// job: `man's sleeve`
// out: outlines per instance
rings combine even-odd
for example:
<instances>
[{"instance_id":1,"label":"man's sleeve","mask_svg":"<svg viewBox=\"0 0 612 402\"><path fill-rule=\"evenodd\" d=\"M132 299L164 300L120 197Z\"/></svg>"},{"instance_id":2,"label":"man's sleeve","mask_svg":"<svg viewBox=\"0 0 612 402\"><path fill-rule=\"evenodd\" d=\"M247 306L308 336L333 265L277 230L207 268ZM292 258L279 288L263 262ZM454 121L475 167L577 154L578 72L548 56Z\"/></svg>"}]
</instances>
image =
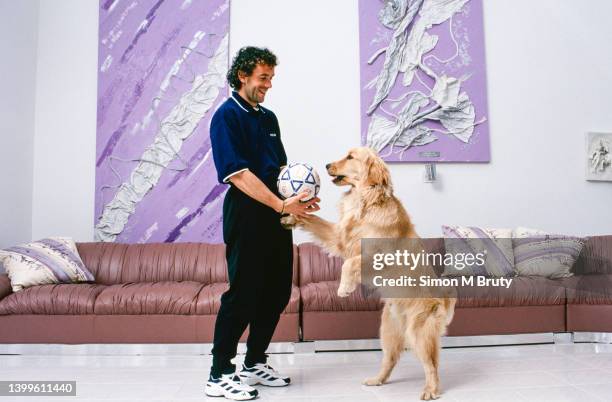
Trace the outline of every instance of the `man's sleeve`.
<instances>
[{"instance_id":1,"label":"man's sleeve","mask_svg":"<svg viewBox=\"0 0 612 402\"><path fill-rule=\"evenodd\" d=\"M219 183L228 183L230 177L240 172L248 169L249 165L245 155L247 151L247 145L239 128L236 120L227 112L222 112L220 109L212 118L210 129L210 134L213 157L218 176Z\"/></svg>"}]
</instances>

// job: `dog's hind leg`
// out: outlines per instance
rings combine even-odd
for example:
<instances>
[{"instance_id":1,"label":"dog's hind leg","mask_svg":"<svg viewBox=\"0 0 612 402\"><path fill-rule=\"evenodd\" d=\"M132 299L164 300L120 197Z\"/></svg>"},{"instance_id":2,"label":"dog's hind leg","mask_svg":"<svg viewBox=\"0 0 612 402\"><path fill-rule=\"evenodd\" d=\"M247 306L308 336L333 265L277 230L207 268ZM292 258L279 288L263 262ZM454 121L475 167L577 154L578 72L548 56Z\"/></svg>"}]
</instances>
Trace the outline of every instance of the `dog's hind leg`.
<instances>
[{"instance_id":1,"label":"dog's hind leg","mask_svg":"<svg viewBox=\"0 0 612 402\"><path fill-rule=\"evenodd\" d=\"M400 317L393 317L391 311L391 307L386 304L383 310L380 332L381 341L383 352L383 360L379 373L375 376L364 380L363 384L371 386L374 385L381 385L386 382L399 359L402 352L405 348L404 335L402 329L403 325L400 321Z\"/></svg>"},{"instance_id":2,"label":"dog's hind leg","mask_svg":"<svg viewBox=\"0 0 612 402\"><path fill-rule=\"evenodd\" d=\"M415 337L415 343L414 352L422 363L425 374L425 386L420 398L423 400L430 400L439 398L439 378L438 373L440 345L440 334L434 328L430 328L429 325L432 325L431 318L429 318L424 327L420 328Z\"/></svg>"}]
</instances>

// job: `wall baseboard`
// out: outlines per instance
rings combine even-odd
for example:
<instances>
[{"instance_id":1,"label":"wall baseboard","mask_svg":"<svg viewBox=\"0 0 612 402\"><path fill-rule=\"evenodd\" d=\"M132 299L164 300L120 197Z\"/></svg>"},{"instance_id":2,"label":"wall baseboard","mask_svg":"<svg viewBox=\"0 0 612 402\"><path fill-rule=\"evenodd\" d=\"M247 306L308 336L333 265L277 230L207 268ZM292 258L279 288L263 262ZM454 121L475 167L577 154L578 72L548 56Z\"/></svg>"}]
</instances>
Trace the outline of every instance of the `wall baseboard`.
<instances>
[{"instance_id":1,"label":"wall baseboard","mask_svg":"<svg viewBox=\"0 0 612 402\"><path fill-rule=\"evenodd\" d=\"M99 355L104 356L147 355L151 356L160 355L182 356L205 355L210 355L212 348L211 342L202 344L82 344L78 345L58 344L0 344L0 355ZM542 344L603 343L612 343L612 333L588 332L577 332L575 333L548 333L472 336L442 337L442 348ZM360 340L332 340L297 342L276 342L271 344L268 350L269 354L304 354L321 352L381 350L379 339L362 339ZM238 347L238 354L244 354L246 350L246 343L240 343Z\"/></svg>"}]
</instances>

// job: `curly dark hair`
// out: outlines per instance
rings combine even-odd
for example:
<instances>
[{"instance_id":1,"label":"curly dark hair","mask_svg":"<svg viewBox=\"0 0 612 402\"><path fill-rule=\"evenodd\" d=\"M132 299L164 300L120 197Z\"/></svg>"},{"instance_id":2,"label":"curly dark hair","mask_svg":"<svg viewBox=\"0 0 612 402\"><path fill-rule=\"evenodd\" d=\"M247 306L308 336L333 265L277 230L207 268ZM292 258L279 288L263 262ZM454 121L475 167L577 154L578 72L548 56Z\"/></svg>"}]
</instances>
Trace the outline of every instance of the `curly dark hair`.
<instances>
[{"instance_id":1,"label":"curly dark hair","mask_svg":"<svg viewBox=\"0 0 612 402\"><path fill-rule=\"evenodd\" d=\"M239 79L238 72L241 72L248 76L251 75L257 64L261 64L271 66L277 66L277 59L276 55L266 48L260 48L251 46L247 46L240 49L237 53L227 74L227 79L230 86L236 90L240 90L242 84Z\"/></svg>"}]
</instances>

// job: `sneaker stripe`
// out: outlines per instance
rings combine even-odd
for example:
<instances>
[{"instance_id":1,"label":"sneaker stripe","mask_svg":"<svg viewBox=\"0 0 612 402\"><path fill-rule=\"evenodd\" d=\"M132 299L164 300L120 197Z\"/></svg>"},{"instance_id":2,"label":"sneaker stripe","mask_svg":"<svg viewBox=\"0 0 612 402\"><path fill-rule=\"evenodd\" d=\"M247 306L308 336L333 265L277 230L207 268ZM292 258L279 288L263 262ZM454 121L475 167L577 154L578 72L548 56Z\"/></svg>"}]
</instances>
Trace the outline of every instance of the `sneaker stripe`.
<instances>
[{"instance_id":1,"label":"sneaker stripe","mask_svg":"<svg viewBox=\"0 0 612 402\"><path fill-rule=\"evenodd\" d=\"M238 375L227 375L223 374L221 379L214 379L211 377L207 383L205 393L209 396L223 396L228 399L235 400L248 400L256 398L259 394L257 390L242 381Z\"/></svg>"},{"instance_id":2,"label":"sneaker stripe","mask_svg":"<svg viewBox=\"0 0 612 402\"><path fill-rule=\"evenodd\" d=\"M248 367L243 364L241 372L241 378L253 384L259 383L263 385L272 386L287 386L290 382L290 378L282 375L275 370L270 366L264 363L259 363L252 367Z\"/></svg>"}]
</instances>

